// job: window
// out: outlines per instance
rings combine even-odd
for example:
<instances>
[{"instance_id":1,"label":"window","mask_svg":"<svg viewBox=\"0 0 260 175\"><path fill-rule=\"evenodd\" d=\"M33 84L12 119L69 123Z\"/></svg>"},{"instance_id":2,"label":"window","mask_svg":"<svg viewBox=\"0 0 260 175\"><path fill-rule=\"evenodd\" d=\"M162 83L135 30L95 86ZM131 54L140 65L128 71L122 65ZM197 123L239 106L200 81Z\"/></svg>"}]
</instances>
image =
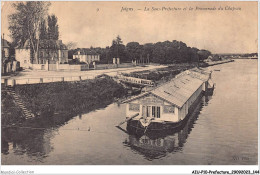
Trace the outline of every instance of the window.
<instances>
[{"instance_id":1,"label":"window","mask_svg":"<svg viewBox=\"0 0 260 175\"><path fill-rule=\"evenodd\" d=\"M140 109L140 108L139 104L131 104L130 102L129 106L129 110L132 111L139 111Z\"/></svg>"},{"instance_id":2,"label":"window","mask_svg":"<svg viewBox=\"0 0 260 175\"><path fill-rule=\"evenodd\" d=\"M142 106L142 116L145 116L145 106Z\"/></svg>"},{"instance_id":3,"label":"window","mask_svg":"<svg viewBox=\"0 0 260 175\"><path fill-rule=\"evenodd\" d=\"M151 106L147 106L147 117L150 117L150 112L151 114L150 109L151 111Z\"/></svg>"},{"instance_id":4,"label":"window","mask_svg":"<svg viewBox=\"0 0 260 175\"><path fill-rule=\"evenodd\" d=\"M24 60L24 63L27 63L27 60Z\"/></svg>"},{"instance_id":5,"label":"window","mask_svg":"<svg viewBox=\"0 0 260 175\"><path fill-rule=\"evenodd\" d=\"M152 106L152 117L155 117L155 106Z\"/></svg>"},{"instance_id":6,"label":"window","mask_svg":"<svg viewBox=\"0 0 260 175\"><path fill-rule=\"evenodd\" d=\"M156 107L157 109L157 116L155 117L160 118L160 107Z\"/></svg>"},{"instance_id":7,"label":"window","mask_svg":"<svg viewBox=\"0 0 260 175\"><path fill-rule=\"evenodd\" d=\"M164 106L164 111L162 112L167 113L174 113L174 106Z\"/></svg>"}]
</instances>

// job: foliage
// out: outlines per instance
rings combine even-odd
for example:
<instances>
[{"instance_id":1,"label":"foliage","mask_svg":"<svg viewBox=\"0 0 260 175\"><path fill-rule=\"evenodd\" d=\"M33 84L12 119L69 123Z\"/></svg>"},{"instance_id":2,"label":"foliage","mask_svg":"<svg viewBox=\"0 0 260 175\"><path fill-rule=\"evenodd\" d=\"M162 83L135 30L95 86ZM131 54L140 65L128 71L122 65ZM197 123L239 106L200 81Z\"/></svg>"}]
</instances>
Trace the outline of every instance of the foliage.
<instances>
[{"instance_id":1,"label":"foliage","mask_svg":"<svg viewBox=\"0 0 260 175\"><path fill-rule=\"evenodd\" d=\"M2 89L1 94L1 108L2 106L1 115L1 121L2 125L8 125L12 123L17 123L23 121L24 118L19 117L22 116L22 112L21 109L17 108L14 102L14 101L13 97L8 94L4 91Z\"/></svg>"},{"instance_id":2,"label":"foliage","mask_svg":"<svg viewBox=\"0 0 260 175\"><path fill-rule=\"evenodd\" d=\"M59 27L57 23L57 19L58 20L56 16L54 15L50 15L52 16L48 16L48 39L58 40L59 38Z\"/></svg>"},{"instance_id":3,"label":"foliage","mask_svg":"<svg viewBox=\"0 0 260 175\"><path fill-rule=\"evenodd\" d=\"M48 15L47 25L46 22L46 20L43 20L40 24L40 37L38 37L42 40L50 39L51 40L58 40L59 38L59 27L57 23L58 20L56 16L54 15Z\"/></svg>"},{"instance_id":4,"label":"foliage","mask_svg":"<svg viewBox=\"0 0 260 175\"><path fill-rule=\"evenodd\" d=\"M40 25L40 39L48 39L48 33L46 25L46 21L44 20L43 20Z\"/></svg>"},{"instance_id":5,"label":"foliage","mask_svg":"<svg viewBox=\"0 0 260 175\"><path fill-rule=\"evenodd\" d=\"M60 82L44 84L21 85L17 85L15 88L16 93L20 95L28 108L35 112L39 111L40 109L49 104L55 109L55 112L61 113L65 113L82 112L100 103L108 104L112 102L114 98L118 98L123 96L127 93L124 88L108 77L98 78L91 80L86 80L78 82Z\"/></svg>"},{"instance_id":6,"label":"foliage","mask_svg":"<svg viewBox=\"0 0 260 175\"><path fill-rule=\"evenodd\" d=\"M38 60L39 38L40 28L41 24L46 16L50 5L50 2L38 1L27 1L25 2L19 2L13 3L13 8L14 6L15 11L14 13L8 16L9 20L9 30L13 39L13 42L20 46L24 45L25 41L28 40L32 49L34 57L38 63Z\"/></svg>"},{"instance_id":7,"label":"foliage","mask_svg":"<svg viewBox=\"0 0 260 175\"><path fill-rule=\"evenodd\" d=\"M199 60L204 60L208 58L211 54L212 53L206 50L201 50L197 52L199 57Z\"/></svg>"},{"instance_id":8,"label":"foliage","mask_svg":"<svg viewBox=\"0 0 260 175\"><path fill-rule=\"evenodd\" d=\"M68 61L68 64L75 65L76 64L80 64L80 63L79 59L75 58L77 59L72 59Z\"/></svg>"},{"instance_id":9,"label":"foliage","mask_svg":"<svg viewBox=\"0 0 260 175\"><path fill-rule=\"evenodd\" d=\"M172 40L174 41L168 41L153 43L147 43L142 45L137 42L130 42L124 45L122 40L119 35L117 38L112 41L112 45L110 47L102 48L99 47L91 49L94 50L100 55L100 63L112 63L112 58L119 57L122 62L130 62L133 60L137 60L141 62L146 62L149 58L149 62L164 64L183 63L191 63L195 62L197 63L207 58L211 53L206 50L200 50L193 47L189 47L184 43L180 41ZM71 57L76 50L69 50L69 55L71 52Z\"/></svg>"},{"instance_id":10,"label":"foliage","mask_svg":"<svg viewBox=\"0 0 260 175\"><path fill-rule=\"evenodd\" d=\"M109 50L109 55L112 61L112 58L121 58L121 62L125 62L126 60L126 54L125 45L124 45L122 40L120 36L118 34L117 38L112 41L112 45Z\"/></svg>"},{"instance_id":11,"label":"foliage","mask_svg":"<svg viewBox=\"0 0 260 175\"><path fill-rule=\"evenodd\" d=\"M128 59L129 58L132 60L136 60L136 59L141 57L143 54L143 46L141 45L137 42L129 42L126 46L126 50L128 55Z\"/></svg>"}]
</instances>

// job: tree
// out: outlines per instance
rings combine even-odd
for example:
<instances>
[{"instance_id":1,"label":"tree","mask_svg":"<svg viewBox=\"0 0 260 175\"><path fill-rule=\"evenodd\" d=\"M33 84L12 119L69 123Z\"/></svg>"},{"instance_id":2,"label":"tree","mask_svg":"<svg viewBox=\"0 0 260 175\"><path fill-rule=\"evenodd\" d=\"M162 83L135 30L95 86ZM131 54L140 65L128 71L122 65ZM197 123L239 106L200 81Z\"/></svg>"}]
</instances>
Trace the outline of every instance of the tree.
<instances>
[{"instance_id":1,"label":"tree","mask_svg":"<svg viewBox=\"0 0 260 175\"><path fill-rule=\"evenodd\" d=\"M56 16L54 15L50 15L52 16L48 16L48 39L58 40L59 38L59 27L57 23L58 20Z\"/></svg>"},{"instance_id":2,"label":"tree","mask_svg":"<svg viewBox=\"0 0 260 175\"><path fill-rule=\"evenodd\" d=\"M122 44L123 44L123 42L120 36L118 35L115 41L115 43L119 45Z\"/></svg>"},{"instance_id":3,"label":"tree","mask_svg":"<svg viewBox=\"0 0 260 175\"><path fill-rule=\"evenodd\" d=\"M123 44L121 37L118 35L116 39L114 41L113 39L112 46L113 44L116 45L117 57L118 59L119 55L119 47L122 43Z\"/></svg>"},{"instance_id":4,"label":"tree","mask_svg":"<svg viewBox=\"0 0 260 175\"><path fill-rule=\"evenodd\" d=\"M198 56L199 56L199 60L201 60L201 61L208 58L211 54L211 52L207 50L201 50L197 52Z\"/></svg>"},{"instance_id":5,"label":"tree","mask_svg":"<svg viewBox=\"0 0 260 175\"><path fill-rule=\"evenodd\" d=\"M132 60L136 60L140 58L143 54L143 46L141 45L137 42L129 42L128 44L127 42L126 49L127 53L129 58Z\"/></svg>"},{"instance_id":6,"label":"tree","mask_svg":"<svg viewBox=\"0 0 260 175\"><path fill-rule=\"evenodd\" d=\"M122 62L125 61L126 61L126 56L125 45L123 45L123 42L120 36L118 34L117 38L112 41L112 45L109 50L109 54L112 58L117 57L115 58L120 58Z\"/></svg>"},{"instance_id":7,"label":"tree","mask_svg":"<svg viewBox=\"0 0 260 175\"><path fill-rule=\"evenodd\" d=\"M47 39L48 39L48 34L46 25L46 21L44 20L43 20L40 25L40 38L39 36L40 40Z\"/></svg>"},{"instance_id":8,"label":"tree","mask_svg":"<svg viewBox=\"0 0 260 175\"><path fill-rule=\"evenodd\" d=\"M33 58L36 62L37 64L39 61L38 57L39 47L39 42L40 26L44 19L47 15L50 4L50 2L38 1L28 1L26 2L21 2L13 3L13 8L15 9L15 13L12 14L8 16L9 20L9 30L13 39L13 41L21 46L23 46L26 40L29 40L30 46L33 52Z\"/></svg>"},{"instance_id":9,"label":"tree","mask_svg":"<svg viewBox=\"0 0 260 175\"><path fill-rule=\"evenodd\" d=\"M68 50L76 49L77 45L77 44L78 43L74 42L71 41L66 44Z\"/></svg>"}]
</instances>

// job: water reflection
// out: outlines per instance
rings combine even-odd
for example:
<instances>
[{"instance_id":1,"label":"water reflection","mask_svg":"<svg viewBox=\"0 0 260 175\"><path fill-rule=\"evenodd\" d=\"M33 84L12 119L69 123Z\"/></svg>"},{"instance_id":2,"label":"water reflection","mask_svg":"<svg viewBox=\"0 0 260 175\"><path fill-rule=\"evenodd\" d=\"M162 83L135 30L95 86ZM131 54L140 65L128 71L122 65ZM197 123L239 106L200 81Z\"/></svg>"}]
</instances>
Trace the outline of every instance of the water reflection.
<instances>
[{"instance_id":1,"label":"water reflection","mask_svg":"<svg viewBox=\"0 0 260 175\"><path fill-rule=\"evenodd\" d=\"M54 146L51 143L52 138L58 133L59 129L73 119L78 118L80 122L82 119L82 112L79 113L58 115L53 118L48 118L48 120L45 118L39 118L29 125L33 127L1 127L1 153L4 155L13 154L19 156L25 155L29 158L28 162L24 162L26 165L29 162L39 163L44 162L44 159L49 156L50 153L54 150ZM105 102L101 103L95 102L98 103L90 108L84 109L82 110L88 113L100 109L106 108L108 104ZM15 162L17 160L11 160ZM87 129L90 131L90 128ZM3 164L3 159L2 162Z\"/></svg>"},{"instance_id":2,"label":"water reflection","mask_svg":"<svg viewBox=\"0 0 260 175\"><path fill-rule=\"evenodd\" d=\"M167 154L181 151L184 145L185 144L189 134L190 134L201 111L203 107L208 105L209 101L212 97L210 96L203 96L201 100L198 104L194 110L194 111L189 117L187 121L180 129L176 130L171 130L160 132L156 132L142 133L137 130L135 131L129 128L127 128L129 135L123 143L126 146L130 147L132 150L141 154L148 160L158 159L166 156Z\"/></svg>"},{"instance_id":3,"label":"water reflection","mask_svg":"<svg viewBox=\"0 0 260 175\"><path fill-rule=\"evenodd\" d=\"M22 155L26 154L30 159L37 161L42 162L43 160L53 149L52 144L51 146L50 141L53 136L53 132L49 132L51 131L47 129L45 130L41 129L11 128L4 128L6 129L2 129L2 139L1 143L2 147L1 152L6 155L12 152L16 155Z\"/></svg>"}]
</instances>

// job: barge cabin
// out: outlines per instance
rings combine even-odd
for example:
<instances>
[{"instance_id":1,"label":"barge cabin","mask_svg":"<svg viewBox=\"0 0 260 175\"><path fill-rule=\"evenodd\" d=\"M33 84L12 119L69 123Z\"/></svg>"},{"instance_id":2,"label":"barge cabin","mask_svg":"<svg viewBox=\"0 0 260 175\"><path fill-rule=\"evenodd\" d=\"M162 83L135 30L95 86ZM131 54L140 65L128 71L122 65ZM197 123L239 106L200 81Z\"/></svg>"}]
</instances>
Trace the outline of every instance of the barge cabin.
<instances>
[{"instance_id":1,"label":"barge cabin","mask_svg":"<svg viewBox=\"0 0 260 175\"><path fill-rule=\"evenodd\" d=\"M200 98L203 92L205 92L213 88L211 80L211 72L207 72L197 68L185 71L179 74L175 78L168 82L154 89L141 94L123 102L127 103L126 108L126 120L129 126L131 126L137 129L148 130L160 130L178 128L183 122L188 114L192 112L194 107Z\"/></svg>"}]
</instances>

